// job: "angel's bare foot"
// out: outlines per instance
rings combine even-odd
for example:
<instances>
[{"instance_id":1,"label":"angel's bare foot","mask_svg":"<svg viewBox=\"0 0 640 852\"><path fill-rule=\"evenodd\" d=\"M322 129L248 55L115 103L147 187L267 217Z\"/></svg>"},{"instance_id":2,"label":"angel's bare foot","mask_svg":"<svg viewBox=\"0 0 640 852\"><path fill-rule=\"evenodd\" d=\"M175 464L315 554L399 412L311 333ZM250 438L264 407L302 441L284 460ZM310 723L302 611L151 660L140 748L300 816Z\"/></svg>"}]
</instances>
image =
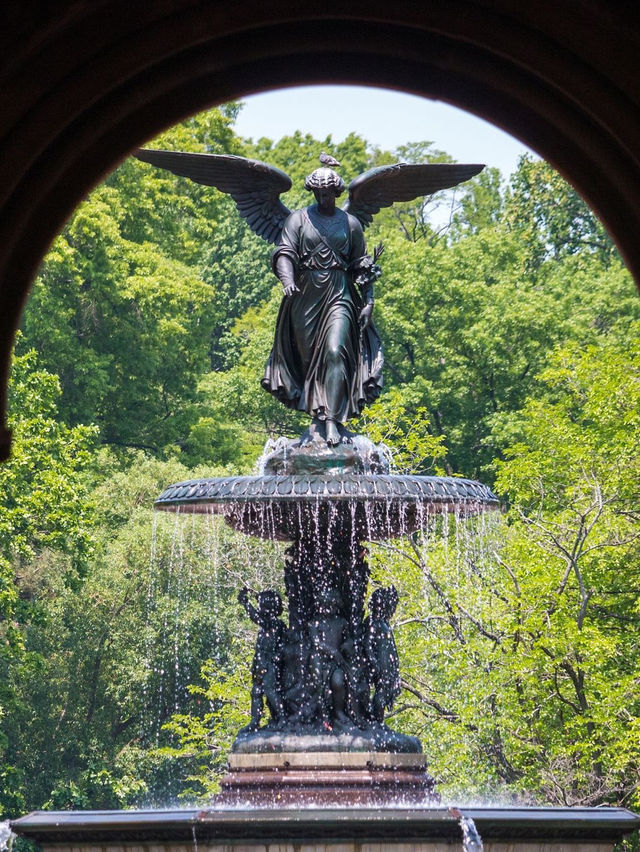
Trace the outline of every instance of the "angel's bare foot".
<instances>
[{"instance_id":1,"label":"angel's bare foot","mask_svg":"<svg viewBox=\"0 0 640 852\"><path fill-rule=\"evenodd\" d=\"M340 442L343 444L351 444L356 433L354 433L347 429L342 423L338 423L338 427L340 435Z\"/></svg>"},{"instance_id":2,"label":"angel's bare foot","mask_svg":"<svg viewBox=\"0 0 640 852\"><path fill-rule=\"evenodd\" d=\"M335 446L339 444L341 440L341 436L336 422L332 420L326 420L325 425L326 443L330 446Z\"/></svg>"}]
</instances>

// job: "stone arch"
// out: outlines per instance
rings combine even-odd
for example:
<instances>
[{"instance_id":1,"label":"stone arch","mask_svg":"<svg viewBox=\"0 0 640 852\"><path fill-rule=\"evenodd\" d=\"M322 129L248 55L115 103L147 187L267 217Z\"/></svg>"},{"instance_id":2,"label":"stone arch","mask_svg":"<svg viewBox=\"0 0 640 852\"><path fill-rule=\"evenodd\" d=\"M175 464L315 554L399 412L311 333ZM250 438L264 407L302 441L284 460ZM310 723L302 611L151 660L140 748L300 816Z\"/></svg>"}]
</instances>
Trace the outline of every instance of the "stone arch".
<instances>
[{"instance_id":1,"label":"stone arch","mask_svg":"<svg viewBox=\"0 0 640 852\"><path fill-rule=\"evenodd\" d=\"M58 6L10 0L4 18L0 97L0 363L0 410L4 413L7 366L15 331L31 281L48 246L84 195L137 146L167 126L207 106L253 92L286 85L325 82L381 85L443 100L469 110L513 134L545 157L575 186L606 225L635 276L640 281L640 10L631 4L601 0L540 0L534 5L515 0L393 0L310 0L295 7L286 0L236 0L229 2L189 0L79 0ZM0 457L7 454L10 435L0 427Z\"/></svg>"}]
</instances>

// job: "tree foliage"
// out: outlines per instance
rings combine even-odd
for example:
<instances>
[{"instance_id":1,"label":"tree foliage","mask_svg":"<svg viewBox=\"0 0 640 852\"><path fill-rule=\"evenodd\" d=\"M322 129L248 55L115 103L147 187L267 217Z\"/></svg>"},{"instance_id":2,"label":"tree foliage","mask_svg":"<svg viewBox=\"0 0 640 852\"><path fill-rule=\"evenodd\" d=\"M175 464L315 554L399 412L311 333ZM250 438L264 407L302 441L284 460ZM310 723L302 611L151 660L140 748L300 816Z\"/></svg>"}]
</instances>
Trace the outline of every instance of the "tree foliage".
<instances>
[{"instance_id":1,"label":"tree foliage","mask_svg":"<svg viewBox=\"0 0 640 852\"><path fill-rule=\"evenodd\" d=\"M34 710L23 702L19 687L25 677L41 677L44 659L28 645L29 634L45 618L46 603L40 600L40 592L55 564L60 584L66 588L77 588L85 579L92 552L92 539L86 527L91 524L91 504L87 500L82 474L89 462L96 430L82 426L70 427L59 421L57 407L61 394L57 377L40 368L35 352L31 351L14 359L11 377L9 425L13 432L12 459L0 468L0 491L2 506L0 517L0 779L0 808L15 816L29 801L23 786L26 776L20 750L20 721Z\"/></svg>"},{"instance_id":2,"label":"tree foliage","mask_svg":"<svg viewBox=\"0 0 640 852\"><path fill-rule=\"evenodd\" d=\"M524 154L512 179L505 203L505 220L528 243L532 264L537 264L548 258L556 260L585 251L598 257L602 262L606 262L616 254L612 241L594 214L560 175L543 161Z\"/></svg>"}]
</instances>

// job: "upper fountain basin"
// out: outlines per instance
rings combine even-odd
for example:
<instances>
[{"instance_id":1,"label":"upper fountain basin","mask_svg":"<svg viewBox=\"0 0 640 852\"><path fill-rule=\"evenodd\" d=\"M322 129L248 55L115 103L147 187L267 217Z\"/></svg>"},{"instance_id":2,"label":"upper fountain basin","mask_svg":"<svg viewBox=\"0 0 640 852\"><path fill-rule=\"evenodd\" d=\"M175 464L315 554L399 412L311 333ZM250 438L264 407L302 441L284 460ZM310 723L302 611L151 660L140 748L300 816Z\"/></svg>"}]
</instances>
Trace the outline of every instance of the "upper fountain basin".
<instances>
[{"instance_id":1,"label":"upper fountain basin","mask_svg":"<svg viewBox=\"0 0 640 852\"><path fill-rule=\"evenodd\" d=\"M316 523L332 519L352 523L357 527L360 538L370 540L389 538L412 532L425 526L430 514L452 512L467 516L499 507L498 499L488 487L476 481L461 478L409 475L340 473L331 475L319 474L240 476L188 480L169 486L155 502L156 510L222 514L230 525L244 532L265 538L292 539L300 537L301 522Z\"/></svg>"}]
</instances>

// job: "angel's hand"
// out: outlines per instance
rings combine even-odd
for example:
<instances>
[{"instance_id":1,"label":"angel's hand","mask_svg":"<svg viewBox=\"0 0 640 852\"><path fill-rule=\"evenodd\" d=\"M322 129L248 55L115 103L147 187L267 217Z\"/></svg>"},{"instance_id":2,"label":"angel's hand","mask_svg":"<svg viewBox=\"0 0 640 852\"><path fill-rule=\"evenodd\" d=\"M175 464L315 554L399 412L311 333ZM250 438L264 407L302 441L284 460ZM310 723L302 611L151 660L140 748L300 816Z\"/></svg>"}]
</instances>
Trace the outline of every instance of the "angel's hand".
<instances>
[{"instance_id":1,"label":"angel's hand","mask_svg":"<svg viewBox=\"0 0 640 852\"><path fill-rule=\"evenodd\" d=\"M370 302L365 304L361 311L359 315L359 323L362 330L366 329L369 324L370 324L373 311L373 304L374 303Z\"/></svg>"},{"instance_id":2,"label":"angel's hand","mask_svg":"<svg viewBox=\"0 0 640 852\"><path fill-rule=\"evenodd\" d=\"M291 296L293 294L300 291L294 282L287 283L283 283L283 293L285 297Z\"/></svg>"}]
</instances>

